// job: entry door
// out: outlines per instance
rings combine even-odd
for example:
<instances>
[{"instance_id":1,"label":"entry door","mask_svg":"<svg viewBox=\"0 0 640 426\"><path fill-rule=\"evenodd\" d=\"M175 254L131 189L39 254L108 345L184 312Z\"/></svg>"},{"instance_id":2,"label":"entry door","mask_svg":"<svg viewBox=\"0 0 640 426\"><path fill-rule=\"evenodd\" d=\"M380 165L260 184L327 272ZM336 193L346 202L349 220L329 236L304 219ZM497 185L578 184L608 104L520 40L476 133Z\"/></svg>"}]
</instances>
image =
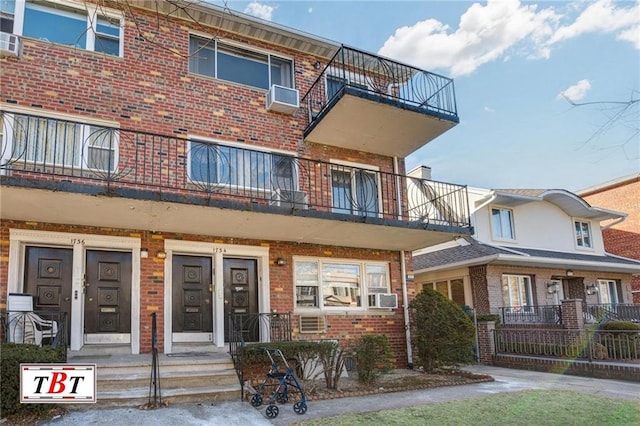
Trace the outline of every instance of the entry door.
<instances>
[{"instance_id":1,"label":"entry door","mask_svg":"<svg viewBox=\"0 0 640 426\"><path fill-rule=\"evenodd\" d=\"M233 314L236 319L235 325L240 328L245 342L259 342L259 332L260 322L256 314L258 314L257 274L256 259L238 259L224 258L224 304L225 326L225 341L229 342L229 315Z\"/></svg>"},{"instance_id":2,"label":"entry door","mask_svg":"<svg viewBox=\"0 0 640 426\"><path fill-rule=\"evenodd\" d=\"M583 282L583 278L570 278L572 279L563 280L563 292L564 298L569 299L579 299L586 300L584 286Z\"/></svg>"},{"instance_id":3,"label":"entry door","mask_svg":"<svg viewBox=\"0 0 640 426\"><path fill-rule=\"evenodd\" d=\"M34 311L67 312L67 342L70 342L70 329L69 325L71 310L73 253L71 249L34 247L26 247L24 287L24 292L34 296ZM43 313L43 317L57 321L60 317L56 314L49 316Z\"/></svg>"},{"instance_id":4,"label":"entry door","mask_svg":"<svg viewBox=\"0 0 640 426\"><path fill-rule=\"evenodd\" d=\"M172 329L174 342L211 342L213 335L213 303L212 262L211 257L173 255L172 274Z\"/></svg>"},{"instance_id":5,"label":"entry door","mask_svg":"<svg viewBox=\"0 0 640 426\"><path fill-rule=\"evenodd\" d=\"M88 250L86 254L85 301L84 308L85 309L84 322L85 343L130 342L123 336L114 336L118 334L128 334L130 339L131 325L131 276L132 272L131 259L131 253L106 251ZM108 334L114 335L111 339Z\"/></svg>"}]
</instances>

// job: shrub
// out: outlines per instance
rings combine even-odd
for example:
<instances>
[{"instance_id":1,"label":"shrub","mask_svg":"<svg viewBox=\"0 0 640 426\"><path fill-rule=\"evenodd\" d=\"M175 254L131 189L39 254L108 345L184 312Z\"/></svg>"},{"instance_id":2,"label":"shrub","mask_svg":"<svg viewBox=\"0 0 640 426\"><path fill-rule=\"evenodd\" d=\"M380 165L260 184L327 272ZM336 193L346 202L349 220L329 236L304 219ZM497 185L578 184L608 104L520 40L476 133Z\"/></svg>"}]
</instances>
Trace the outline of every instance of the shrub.
<instances>
[{"instance_id":1,"label":"shrub","mask_svg":"<svg viewBox=\"0 0 640 426\"><path fill-rule=\"evenodd\" d=\"M393 356L386 335L363 335L357 339L355 344L356 366L358 374L358 379L361 383L368 384L374 383L377 378L381 373L389 371L393 366L392 360Z\"/></svg>"},{"instance_id":2,"label":"shrub","mask_svg":"<svg viewBox=\"0 0 640 426\"><path fill-rule=\"evenodd\" d=\"M601 325L600 329L610 331L636 331L634 330L640 331L640 324L635 323L630 321L608 321Z\"/></svg>"},{"instance_id":3,"label":"shrub","mask_svg":"<svg viewBox=\"0 0 640 426\"><path fill-rule=\"evenodd\" d=\"M483 321L494 321L497 326L500 322L501 317L497 314L479 314L475 317L478 322Z\"/></svg>"},{"instance_id":4,"label":"shrub","mask_svg":"<svg viewBox=\"0 0 640 426\"><path fill-rule=\"evenodd\" d=\"M417 362L425 371L430 372L437 368L444 366L455 366L473 361L473 351L475 330L472 322L459 306L439 293L429 288L426 288L413 299L409 305L412 331L412 344L418 356Z\"/></svg>"},{"instance_id":5,"label":"shrub","mask_svg":"<svg viewBox=\"0 0 640 426\"><path fill-rule=\"evenodd\" d=\"M61 363L66 361L61 350L48 347L41 347L34 345L25 344L3 343L0 347L0 351L2 355L0 362L0 378L2 385L2 389L0 405L0 411L3 415L20 414L41 414L51 410L54 406L50 404L20 404L20 363Z\"/></svg>"}]
</instances>

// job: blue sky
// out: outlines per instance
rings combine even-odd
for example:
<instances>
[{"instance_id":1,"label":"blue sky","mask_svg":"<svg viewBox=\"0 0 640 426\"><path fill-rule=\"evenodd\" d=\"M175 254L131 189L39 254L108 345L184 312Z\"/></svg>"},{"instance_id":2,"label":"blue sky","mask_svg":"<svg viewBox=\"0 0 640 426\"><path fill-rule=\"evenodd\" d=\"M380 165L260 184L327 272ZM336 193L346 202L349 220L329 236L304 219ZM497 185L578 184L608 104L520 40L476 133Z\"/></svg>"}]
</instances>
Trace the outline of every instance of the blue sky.
<instances>
[{"instance_id":1,"label":"blue sky","mask_svg":"<svg viewBox=\"0 0 640 426\"><path fill-rule=\"evenodd\" d=\"M556 188L578 190L640 171L640 1L537 1L499 0L484 2L446 1L281 1L225 2L229 8L362 49L454 78L460 124L406 158L408 169L423 164L431 167L433 179L488 188ZM586 105L573 106L568 99Z\"/></svg>"}]
</instances>

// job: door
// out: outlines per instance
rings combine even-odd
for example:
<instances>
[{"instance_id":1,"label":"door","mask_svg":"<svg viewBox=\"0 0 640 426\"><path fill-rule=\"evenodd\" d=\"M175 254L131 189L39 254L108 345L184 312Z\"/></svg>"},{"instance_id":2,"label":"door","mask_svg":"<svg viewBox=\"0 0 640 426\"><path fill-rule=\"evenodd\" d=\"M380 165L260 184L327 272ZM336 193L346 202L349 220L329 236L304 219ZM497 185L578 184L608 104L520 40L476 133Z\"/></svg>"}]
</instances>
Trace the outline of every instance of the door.
<instances>
[{"instance_id":1,"label":"door","mask_svg":"<svg viewBox=\"0 0 640 426\"><path fill-rule=\"evenodd\" d=\"M107 335L111 334L131 334L131 278L132 272L131 253L93 250L86 250L86 265L84 305L84 325L85 343L95 343L124 342L129 340L115 337L111 340Z\"/></svg>"},{"instance_id":2,"label":"door","mask_svg":"<svg viewBox=\"0 0 640 426\"><path fill-rule=\"evenodd\" d=\"M174 342L211 342L213 332L212 259L208 257L174 255L172 265L172 329Z\"/></svg>"},{"instance_id":3,"label":"door","mask_svg":"<svg viewBox=\"0 0 640 426\"><path fill-rule=\"evenodd\" d=\"M73 249L34 247L26 247L25 260L24 292L34 296L34 310L43 312L40 316L52 320L58 321L62 318L58 314L65 312L67 316L67 343L70 342L70 330L69 323L71 311L72 281ZM53 314L47 315L47 311Z\"/></svg>"},{"instance_id":4,"label":"door","mask_svg":"<svg viewBox=\"0 0 640 426\"><path fill-rule=\"evenodd\" d=\"M237 328L242 334L245 342L256 342L260 341L259 336L258 300L257 283L257 261L254 259L240 259L224 258L224 295L225 341L229 342L229 315L234 314L234 323Z\"/></svg>"}]
</instances>

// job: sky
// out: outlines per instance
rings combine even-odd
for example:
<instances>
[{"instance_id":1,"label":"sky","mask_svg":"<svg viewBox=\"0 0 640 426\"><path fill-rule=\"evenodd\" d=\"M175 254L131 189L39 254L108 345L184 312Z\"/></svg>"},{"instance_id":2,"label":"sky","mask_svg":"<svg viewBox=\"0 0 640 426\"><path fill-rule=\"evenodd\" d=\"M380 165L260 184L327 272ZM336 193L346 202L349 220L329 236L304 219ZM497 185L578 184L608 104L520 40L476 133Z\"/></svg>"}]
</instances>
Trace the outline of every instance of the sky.
<instances>
[{"instance_id":1,"label":"sky","mask_svg":"<svg viewBox=\"0 0 640 426\"><path fill-rule=\"evenodd\" d=\"M432 179L484 188L535 188L579 190L640 172L640 1L552 1L489 0L484 2L450 1L223 1L208 0L241 12L453 78L460 123L406 158L407 169L422 165L432 167Z\"/></svg>"}]
</instances>

